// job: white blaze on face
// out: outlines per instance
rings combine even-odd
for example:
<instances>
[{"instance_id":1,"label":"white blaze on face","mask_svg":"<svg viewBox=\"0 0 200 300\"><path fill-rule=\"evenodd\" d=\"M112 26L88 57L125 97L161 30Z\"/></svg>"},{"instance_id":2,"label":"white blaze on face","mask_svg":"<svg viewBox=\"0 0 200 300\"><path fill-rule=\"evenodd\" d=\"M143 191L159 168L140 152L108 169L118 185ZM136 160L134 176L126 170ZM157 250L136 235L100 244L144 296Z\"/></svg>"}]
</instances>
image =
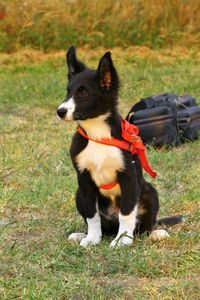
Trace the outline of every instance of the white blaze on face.
<instances>
[{"instance_id":1,"label":"white blaze on face","mask_svg":"<svg viewBox=\"0 0 200 300\"><path fill-rule=\"evenodd\" d=\"M59 109L63 108L67 110L66 115L64 119L67 120L73 120L73 113L75 110L75 105L76 107L74 100L72 96L68 101L62 103L58 108Z\"/></svg>"}]
</instances>

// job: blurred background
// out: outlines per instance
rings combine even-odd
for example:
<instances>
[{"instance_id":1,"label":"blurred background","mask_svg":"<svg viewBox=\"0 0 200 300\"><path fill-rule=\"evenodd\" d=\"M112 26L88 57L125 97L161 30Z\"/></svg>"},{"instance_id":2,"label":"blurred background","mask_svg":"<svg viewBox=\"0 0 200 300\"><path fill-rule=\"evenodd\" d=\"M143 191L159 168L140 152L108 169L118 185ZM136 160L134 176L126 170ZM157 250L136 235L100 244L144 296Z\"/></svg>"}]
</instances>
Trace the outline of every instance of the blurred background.
<instances>
[{"instance_id":1,"label":"blurred background","mask_svg":"<svg viewBox=\"0 0 200 300\"><path fill-rule=\"evenodd\" d=\"M92 48L102 46L106 48L119 47L125 47L137 45L143 45L152 48L168 48L177 45L187 47L200 45L200 1L196 0L125 0L121 1L111 0L36 0L0 0L0 52L12 52L20 49L26 47L48 52L56 50L65 49L72 44L81 47Z\"/></svg>"}]
</instances>

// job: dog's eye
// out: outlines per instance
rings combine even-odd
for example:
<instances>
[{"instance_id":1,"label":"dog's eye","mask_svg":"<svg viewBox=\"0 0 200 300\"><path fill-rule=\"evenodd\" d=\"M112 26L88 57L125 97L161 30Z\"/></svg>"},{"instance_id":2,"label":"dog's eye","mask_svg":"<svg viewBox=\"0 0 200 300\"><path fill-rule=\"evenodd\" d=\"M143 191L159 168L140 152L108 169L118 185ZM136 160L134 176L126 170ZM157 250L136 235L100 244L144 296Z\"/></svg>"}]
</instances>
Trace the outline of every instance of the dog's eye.
<instances>
[{"instance_id":1,"label":"dog's eye","mask_svg":"<svg viewBox=\"0 0 200 300\"><path fill-rule=\"evenodd\" d=\"M79 87L78 91L78 95L81 97L84 97L88 95L88 92L86 88L84 87Z\"/></svg>"}]
</instances>

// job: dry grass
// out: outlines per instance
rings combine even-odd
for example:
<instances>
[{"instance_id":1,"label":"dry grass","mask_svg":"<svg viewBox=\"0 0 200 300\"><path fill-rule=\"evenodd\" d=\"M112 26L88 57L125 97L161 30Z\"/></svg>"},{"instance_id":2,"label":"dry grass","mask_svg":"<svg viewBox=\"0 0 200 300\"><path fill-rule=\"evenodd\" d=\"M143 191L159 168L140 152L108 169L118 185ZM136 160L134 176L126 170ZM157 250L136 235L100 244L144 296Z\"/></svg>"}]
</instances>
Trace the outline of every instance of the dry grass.
<instances>
[{"instance_id":1,"label":"dry grass","mask_svg":"<svg viewBox=\"0 0 200 300\"><path fill-rule=\"evenodd\" d=\"M0 0L0 25L1 51L7 51L11 52L19 49L24 46L47 51L54 49L62 49L67 47L72 44L79 46L88 45L91 47L101 46L108 47L118 46L125 47L133 45L144 45L152 47L168 47L175 44L188 46L195 45L199 46L200 28L200 2L195 0L139 0L135 1L129 0L118 1L112 0L87 0L83 1L79 0L50 0L46 1L38 0L28 0L24 1L18 0Z\"/></svg>"},{"instance_id":2,"label":"dry grass","mask_svg":"<svg viewBox=\"0 0 200 300\"><path fill-rule=\"evenodd\" d=\"M100 47L94 50L87 47L83 47L78 49L79 56L87 62L92 59L96 60L105 52L109 50L111 51L114 58L119 63L125 63L129 57L130 60L138 59L139 58L148 61L165 64L172 64L178 60L190 60L191 58L197 62L200 62L200 53L198 48L194 48L189 49L185 47L177 46L170 49L162 49L158 50L149 48L144 46L137 46L133 47L128 47L124 49L120 47L116 47L112 49ZM29 65L36 64L44 62L50 62L55 63L59 60L65 58L66 50L62 50L54 52L46 53L38 50L28 49L23 48L16 52L11 54L7 53L2 53L0 56L0 66L9 66L24 65L28 64Z\"/></svg>"}]
</instances>

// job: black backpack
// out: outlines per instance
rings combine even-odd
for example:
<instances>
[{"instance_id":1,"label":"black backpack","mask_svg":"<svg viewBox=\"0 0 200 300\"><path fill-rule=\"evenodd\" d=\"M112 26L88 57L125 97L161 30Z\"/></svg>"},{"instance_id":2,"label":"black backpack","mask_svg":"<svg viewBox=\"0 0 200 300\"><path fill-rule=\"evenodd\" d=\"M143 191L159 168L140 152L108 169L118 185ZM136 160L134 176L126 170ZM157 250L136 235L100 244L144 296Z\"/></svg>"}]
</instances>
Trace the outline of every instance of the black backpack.
<instances>
[{"instance_id":1,"label":"black backpack","mask_svg":"<svg viewBox=\"0 0 200 300\"><path fill-rule=\"evenodd\" d=\"M129 122L134 124L140 128L140 135L144 143L159 146L167 145L170 146L175 146L179 145L187 140L191 140L192 141L198 138L198 133L200 129L200 107L198 107L194 98L190 96L181 96L165 93L167 94L163 94L142 99L133 106L126 118Z\"/></svg>"}]
</instances>

